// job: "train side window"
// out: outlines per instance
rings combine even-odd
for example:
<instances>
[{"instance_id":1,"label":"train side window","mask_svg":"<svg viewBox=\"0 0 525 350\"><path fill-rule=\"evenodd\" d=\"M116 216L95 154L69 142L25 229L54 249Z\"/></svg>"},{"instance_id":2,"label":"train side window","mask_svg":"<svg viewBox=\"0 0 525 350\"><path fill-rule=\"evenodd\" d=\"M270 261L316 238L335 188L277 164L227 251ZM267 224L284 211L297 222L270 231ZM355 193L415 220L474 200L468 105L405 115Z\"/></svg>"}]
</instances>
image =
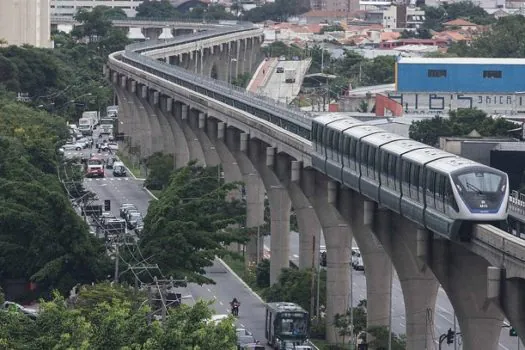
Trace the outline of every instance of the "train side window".
<instances>
[{"instance_id":1,"label":"train side window","mask_svg":"<svg viewBox=\"0 0 525 350\"><path fill-rule=\"evenodd\" d=\"M444 212L444 192L445 188L444 183L445 178L444 176L440 174L436 174L435 187L435 201L436 209L442 212Z\"/></svg>"},{"instance_id":2,"label":"train side window","mask_svg":"<svg viewBox=\"0 0 525 350\"><path fill-rule=\"evenodd\" d=\"M360 158L358 162L359 165L360 163L360 167L361 175L366 175L367 173L366 168L368 160L368 150L369 146L365 144L361 143L360 146Z\"/></svg>"},{"instance_id":3,"label":"train side window","mask_svg":"<svg viewBox=\"0 0 525 350\"><path fill-rule=\"evenodd\" d=\"M356 164L357 156L357 142L355 139L351 138L350 139L350 151L351 169L353 170L357 170Z\"/></svg>"},{"instance_id":4,"label":"train side window","mask_svg":"<svg viewBox=\"0 0 525 350\"><path fill-rule=\"evenodd\" d=\"M347 167L351 158L350 153L350 147L351 141L349 136L345 135L343 135L343 154L342 156L345 167Z\"/></svg>"},{"instance_id":5,"label":"train side window","mask_svg":"<svg viewBox=\"0 0 525 350\"><path fill-rule=\"evenodd\" d=\"M376 160L375 162L376 151L377 151L375 147L373 146L369 146L369 150L368 155L369 153L368 160L368 177L372 179L375 179L375 170Z\"/></svg>"},{"instance_id":6,"label":"train side window","mask_svg":"<svg viewBox=\"0 0 525 350\"><path fill-rule=\"evenodd\" d=\"M418 201L420 200L418 191L420 176L419 171L420 173L420 166L418 165L412 164L411 168L410 177L410 197L415 200Z\"/></svg>"},{"instance_id":7,"label":"train side window","mask_svg":"<svg viewBox=\"0 0 525 350\"><path fill-rule=\"evenodd\" d=\"M391 156L388 152L382 151L380 151L381 155L380 160L381 158L381 174L380 178L382 187L383 186L388 186L388 179L389 171L388 173L389 167L388 169L389 164L389 160Z\"/></svg>"},{"instance_id":8,"label":"train side window","mask_svg":"<svg viewBox=\"0 0 525 350\"><path fill-rule=\"evenodd\" d=\"M327 156L328 158L332 158L332 151L333 135L334 131L328 128L327 129L327 142L325 143L327 148Z\"/></svg>"},{"instance_id":9,"label":"train side window","mask_svg":"<svg viewBox=\"0 0 525 350\"><path fill-rule=\"evenodd\" d=\"M339 163L341 162L340 157L340 153L339 140L340 132L334 131L332 131L333 135L333 140L332 144L333 154L332 159L338 161Z\"/></svg>"},{"instance_id":10,"label":"train side window","mask_svg":"<svg viewBox=\"0 0 525 350\"><path fill-rule=\"evenodd\" d=\"M402 195L405 196L409 197L409 193L410 173L411 163L407 161L403 161L402 166Z\"/></svg>"},{"instance_id":11,"label":"train side window","mask_svg":"<svg viewBox=\"0 0 525 350\"><path fill-rule=\"evenodd\" d=\"M323 126L322 136L322 140L321 145L322 143L323 150L324 156L325 154L326 156L329 145L329 128L325 126Z\"/></svg>"},{"instance_id":12,"label":"train side window","mask_svg":"<svg viewBox=\"0 0 525 350\"><path fill-rule=\"evenodd\" d=\"M435 185L435 172L429 169L427 169L426 182L426 193L425 195L426 199L426 203L428 207L435 208L435 201L434 197Z\"/></svg>"},{"instance_id":13,"label":"train side window","mask_svg":"<svg viewBox=\"0 0 525 350\"><path fill-rule=\"evenodd\" d=\"M318 126L318 122L317 124L314 120L312 127L311 138L314 143L315 147L316 154L317 153L319 152L318 145L317 134Z\"/></svg>"},{"instance_id":14,"label":"train side window","mask_svg":"<svg viewBox=\"0 0 525 350\"><path fill-rule=\"evenodd\" d=\"M397 169L396 164L397 158L396 156L391 154L388 161L388 183L391 188L397 191L396 176Z\"/></svg>"},{"instance_id":15,"label":"train side window","mask_svg":"<svg viewBox=\"0 0 525 350\"><path fill-rule=\"evenodd\" d=\"M447 212L449 207L451 207L456 213L459 212L459 208L455 198L450 180L447 176L445 179L444 202L445 204L445 212Z\"/></svg>"}]
</instances>

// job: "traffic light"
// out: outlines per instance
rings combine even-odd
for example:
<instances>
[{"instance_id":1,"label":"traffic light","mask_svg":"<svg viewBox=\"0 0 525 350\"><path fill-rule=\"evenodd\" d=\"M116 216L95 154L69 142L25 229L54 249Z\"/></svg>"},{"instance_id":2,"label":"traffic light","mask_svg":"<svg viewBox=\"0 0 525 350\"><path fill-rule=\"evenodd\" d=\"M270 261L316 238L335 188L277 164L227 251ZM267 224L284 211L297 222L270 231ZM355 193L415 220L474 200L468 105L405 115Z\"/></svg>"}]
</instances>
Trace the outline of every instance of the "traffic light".
<instances>
[{"instance_id":1,"label":"traffic light","mask_svg":"<svg viewBox=\"0 0 525 350\"><path fill-rule=\"evenodd\" d=\"M512 326L509 331L509 336L513 337L517 337L517 333L515 329Z\"/></svg>"},{"instance_id":2,"label":"traffic light","mask_svg":"<svg viewBox=\"0 0 525 350\"><path fill-rule=\"evenodd\" d=\"M104 200L104 211L108 212L111 211L111 204L110 200Z\"/></svg>"},{"instance_id":3,"label":"traffic light","mask_svg":"<svg viewBox=\"0 0 525 350\"><path fill-rule=\"evenodd\" d=\"M446 336L447 342L447 344L452 344L454 343L455 333L456 332L452 331L449 327L449 329Z\"/></svg>"}]
</instances>

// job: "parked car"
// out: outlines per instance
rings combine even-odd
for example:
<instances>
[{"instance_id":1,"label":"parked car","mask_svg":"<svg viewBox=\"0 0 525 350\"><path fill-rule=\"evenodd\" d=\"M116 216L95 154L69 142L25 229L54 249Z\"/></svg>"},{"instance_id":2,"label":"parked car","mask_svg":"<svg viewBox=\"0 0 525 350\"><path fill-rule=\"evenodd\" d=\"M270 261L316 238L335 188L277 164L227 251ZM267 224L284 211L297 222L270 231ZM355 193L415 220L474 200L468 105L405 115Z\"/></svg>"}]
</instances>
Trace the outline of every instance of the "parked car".
<instances>
[{"instance_id":1,"label":"parked car","mask_svg":"<svg viewBox=\"0 0 525 350\"><path fill-rule=\"evenodd\" d=\"M108 169L112 169L115 162L116 162L116 158L112 157L111 157L106 160L106 168Z\"/></svg>"},{"instance_id":2,"label":"parked car","mask_svg":"<svg viewBox=\"0 0 525 350\"><path fill-rule=\"evenodd\" d=\"M67 151L68 150L74 150L79 151L83 149L84 148L84 144L80 142L68 142L62 146L62 149Z\"/></svg>"},{"instance_id":3,"label":"parked car","mask_svg":"<svg viewBox=\"0 0 525 350\"><path fill-rule=\"evenodd\" d=\"M352 257L351 261L352 267L356 270L360 270L364 271L364 265L363 261L359 248L354 247L353 249L352 247Z\"/></svg>"},{"instance_id":4,"label":"parked car","mask_svg":"<svg viewBox=\"0 0 525 350\"><path fill-rule=\"evenodd\" d=\"M25 307L19 304L9 301L5 301L5 302L1 304L0 310L5 311L14 310L19 312L27 316L32 319L36 319L38 315L38 310L33 309Z\"/></svg>"}]
</instances>

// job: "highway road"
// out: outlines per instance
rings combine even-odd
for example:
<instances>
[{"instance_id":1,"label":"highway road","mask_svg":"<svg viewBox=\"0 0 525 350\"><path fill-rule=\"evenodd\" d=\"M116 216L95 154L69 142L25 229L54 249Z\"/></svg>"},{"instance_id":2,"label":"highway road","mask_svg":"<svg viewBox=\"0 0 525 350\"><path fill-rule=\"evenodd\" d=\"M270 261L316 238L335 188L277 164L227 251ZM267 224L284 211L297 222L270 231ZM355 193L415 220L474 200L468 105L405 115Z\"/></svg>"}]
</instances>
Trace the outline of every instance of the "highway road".
<instances>
[{"instance_id":1,"label":"highway road","mask_svg":"<svg viewBox=\"0 0 525 350\"><path fill-rule=\"evenodd\" d=\"M271 76L268 80L265 85L260 87L260 93L278 101L285 103L290 103L298 94L300 90L303 76L301 76L305 71L308 61L279 61L275 69L271 72L267 72L266 74L271 74ZM277 73L277 67L283 67L285 71L288 69L296 69L296 83L285 83L285 77L286 73Z\"/></svg>"},{"instance_id":2,"label":"highway road","mask_svg":"<svg viewBox=\"0 0 525 350\"><path fill-rule=\"evenodd\" d=\"M237 327L246 328L254 334L255 339L265 343L264 327L265 321L265 308L263 302L250 292L249 288L233 274L231 270L220 261L216 260L213 266L206 269L207 275L214 280L217 284L200 286L195 284L189 284L185 289L180 291L184 297L184 303L190 304L200 299L213 301L212 307L217 314L226 314L230 313L229 302L235 297L242 303L237 321ZM125 178L116 178L112 176L111 170L107 169L105 178L84 179L85 188L94 192L102 203L106 199L111 200L111 212L118 216L120 204L129 203L135 204L142 213L146 215L150 201L154 200L143 187L143 180L134 179L131 175ZM111 156L105 153L100 154L105 158ZM89 153L89 149L83 152Z\"/></svg>"}]
</instances>

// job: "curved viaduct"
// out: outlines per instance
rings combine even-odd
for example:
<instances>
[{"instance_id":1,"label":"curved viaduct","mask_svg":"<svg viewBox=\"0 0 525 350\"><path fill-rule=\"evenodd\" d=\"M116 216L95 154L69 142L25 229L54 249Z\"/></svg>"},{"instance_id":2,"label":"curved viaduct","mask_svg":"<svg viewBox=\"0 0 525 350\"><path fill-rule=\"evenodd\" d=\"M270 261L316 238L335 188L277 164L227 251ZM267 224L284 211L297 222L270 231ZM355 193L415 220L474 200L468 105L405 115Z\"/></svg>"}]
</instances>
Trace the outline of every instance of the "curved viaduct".
<instances>
[{"instance_id":1,"label":"curved viaduct","mask_svg":"<svg viewBox=\"0 0 525 350\"><path fill-rule=\"evenodd\" d=\"M281 269L288 266L289 246L289 217L292 206L296 212L300 231L300 268L308 268L318 263L318 251L312 252L313 241L317 242L321 231L325 238L327 252L327 336L329 341L336 341L338 336L330 319L349 308L351 243L354 237L363 255L367 285L368 326L387 325L390 317L389 304L390 295L389 276L395 266L405 296L407 348L413 350L435 348L428 315L433 315L438 287L442 286L452 302L461 327L464 349L498 349L498 340L504 316L510 321L520 335L525 335L525 295L521 292L525 276L525 244L516 238L489 225L476 225L472 242L465 244L442 239L403 217L380 207L374 202L332 180L311 167L310 115L210 78L211 66L225 63L224 57L250 57L237 71L252 71L257 63L257 52L262 40L262 30L246 24L229 27L208 27L205 31L167 41L147 42L128 46L125 51L111 54L104 72L113 83L120 102L124 130L141 149L143 158L158 150L174 154L176 165L181 167L194 158L204 165L222 165L226 181L243 181L246 187L247 203L247 227L254 227L263 224L264 196L268 196L271 213L271 282L276 282ZM253 262L257 256L257 247L263 247L253 239L247 246L248 258ZM225 80L224 74L218 74L219 79Z\"/></svg>"}]
</instances>

